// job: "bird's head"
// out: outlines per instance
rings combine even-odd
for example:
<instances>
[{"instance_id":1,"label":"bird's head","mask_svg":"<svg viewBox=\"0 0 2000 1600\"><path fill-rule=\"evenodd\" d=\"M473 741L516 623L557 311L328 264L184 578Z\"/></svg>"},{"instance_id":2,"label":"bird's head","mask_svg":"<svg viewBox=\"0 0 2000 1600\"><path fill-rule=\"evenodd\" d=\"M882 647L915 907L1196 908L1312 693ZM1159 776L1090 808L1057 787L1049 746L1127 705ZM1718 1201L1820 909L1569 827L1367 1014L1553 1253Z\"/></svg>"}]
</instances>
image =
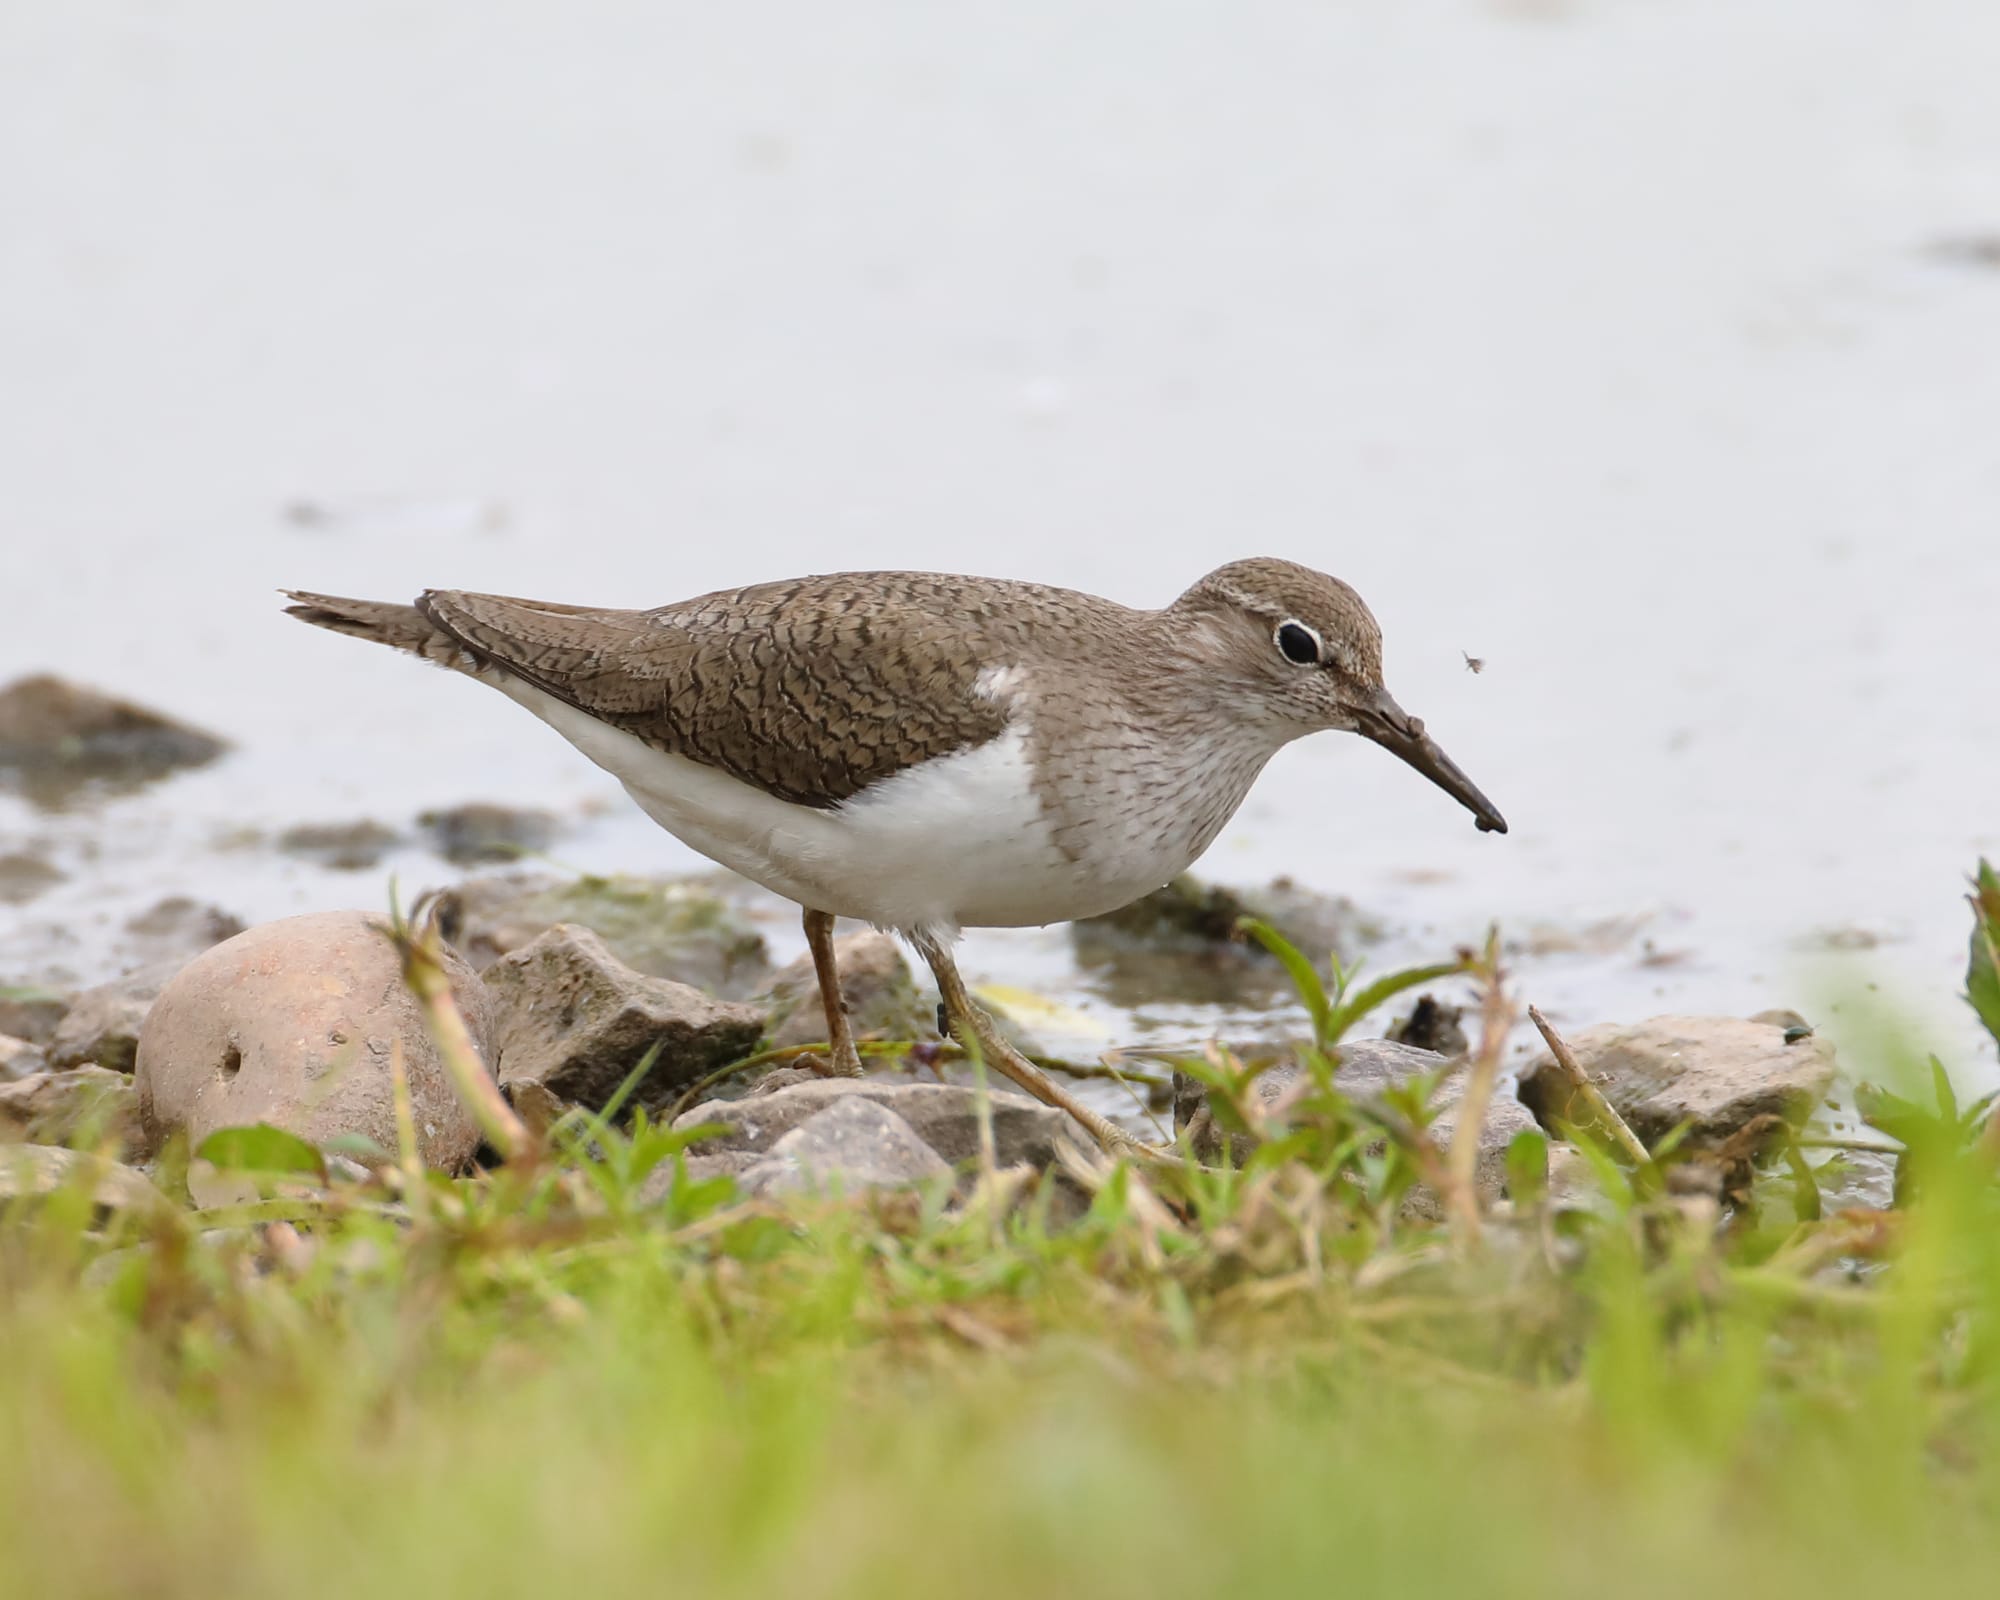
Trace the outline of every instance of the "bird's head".
<instances>
[{"instance_id":1,"label":"bird's head","mask_svg":"<svg viewBox=\"0 0 2000 1600\"><path fill-rule=\"evenodd\" d=\"M1421 720L1404 712L1383 685L1381 629L1356 592L1344 582L1292 562L1255 558L1226 565L1194 584L1165 614L1184 646L1200 657L1241 715L1261 719L1287 740L1320 731L1355 731L1393 752L1466 806L1482 831L1506 832L1504 817L1430 737Z\"/></svg>"}]
</instances>

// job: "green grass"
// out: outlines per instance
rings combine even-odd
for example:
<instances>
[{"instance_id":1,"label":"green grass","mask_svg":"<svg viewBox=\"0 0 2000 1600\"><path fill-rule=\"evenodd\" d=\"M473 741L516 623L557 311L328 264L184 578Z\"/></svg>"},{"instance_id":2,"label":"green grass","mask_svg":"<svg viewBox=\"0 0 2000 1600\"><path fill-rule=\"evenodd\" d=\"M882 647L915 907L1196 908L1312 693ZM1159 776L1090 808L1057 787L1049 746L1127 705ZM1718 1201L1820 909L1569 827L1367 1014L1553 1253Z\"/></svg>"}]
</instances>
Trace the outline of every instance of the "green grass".
<instances>
[{"instance_id":1,"label":"green grass","mask_svg":"<svg viewBox=\"0 0 2000 1600\"><path fill-rule=\"evenodd\" d=\"M1604 1298L1575 1372L1500 1378L1409 1309L1330 1289L1233 1315L1199 1303L1188 1320L1134 1288L1099 1297L1075 1262L982 1275L962 1256L944 1273L856 1219L829 1219L740 1270L697 1269L660 1240L571 1263L408 1253L366 1266L251 1279L219 1260L205 1282L148 1305L151 1272L87 1293L53 1272L9 1299L0 1385L0 1589L9 1594L296 1595L367 1592L805 1594L1224 1593L1277 1591L1681 1594L1701 1581L1849 1592L1880 1583L1985 1584L2000 1557L1986 1374L1940 1371L1952 1344L1912 1288L1854 1321L1745 1293L1681 1321L1610 1267L1587 1293ZM1939 1278L1968 1266L1960 1247L1934 1242Z\"/></svg>"},{"instance_id":2,"label":"green grass","mask_svg":"<svg viewBox=\"0 0 2000 1600\"><path fill-rule=\"evenodd\" d=\"M1605 1163L1606 1200L1594 1213L1498 1212L1446 1231L1400 1224L1396 1203L1419 1173L1440 1171L1417 1116L1344 1104L1314 1098L1293 1137L1237 1174L1110 1174L1079 1221L1052 1220L1054 1194L986 1180L968 1207L939 1194L770 1208L704 1184L642 1209L637 1186L681 1144L671 1133L574 1119L500 1173L457 1183L415 1180L393 1161L370 1183L316 1188L273 1176L259 1204L108 1218L73 1191L0 1217L0 1596L761 1595L1599 1594L1987 1592L2000 1565L2000 1196L1979 1130L1927 1139L1907 1209L1800 1220L1782 1162L1762 1187L1756 1221L1721 1229L1713 1202ZM1922 1062L1877 1062L1907 1119L1930 1093Z\"/></svg>"}]
</instances>

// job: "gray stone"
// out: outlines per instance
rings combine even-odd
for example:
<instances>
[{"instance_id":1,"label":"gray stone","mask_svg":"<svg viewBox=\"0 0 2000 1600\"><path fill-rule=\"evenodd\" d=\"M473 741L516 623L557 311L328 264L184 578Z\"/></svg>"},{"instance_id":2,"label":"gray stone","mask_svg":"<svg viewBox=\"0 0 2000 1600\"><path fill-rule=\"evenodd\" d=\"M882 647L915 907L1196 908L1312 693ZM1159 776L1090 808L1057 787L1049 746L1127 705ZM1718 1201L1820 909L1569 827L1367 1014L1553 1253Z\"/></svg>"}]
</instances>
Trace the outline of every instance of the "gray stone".
<instances>
[{"instance_id":1,"label":"gray stone","mask_svg":"<svg viewBox=\"0 0 2000 1600\"><path fill-rule=\"evenodd\" d=\"M165 1213L175 1209L165 1195L144 1175L129 1167L86 1152L57 1147L28 1144L0 1145L0 1203L47 1197L63 1190L83 1189L94 1204L109 1210L142 1214Z\"/></svg>"},{"instance_id":2,"label":"gray stone","mask_svg":"<svg viewBox=\"0 0 2000 1600\"><path fill-rule=\"evenodd\" d=\"M1578 1147L1552 1139L1548 1145L1547 1200L1550 1207L1557 1210L1594 1210L1607 1206L1608 1200L1589 1157Z\"/></svg>"},{"instance_id":3,"label":"gray stone","mask_svg":"<svg viewBox=\"0 0 2000 1600\"><path fill-rule=\"evenodd\" d=\"M1380 929L1346 898L1317 894L1282 876L1262 888L1235 889L1206 883L1188 874L1122 908L1072 924L1078 943L1086 946L1107 936L1159 946L1239 945L1238 924L1245 916L1264 920L1316 961L1337 950L1346 960L1362 945L1379 937Z\"/></svg>"},{"instance_id":4,"label":"gray stone","mask_svg":"<svg viewBox=\"0 0 2000 1600\"><path fill-rule=\"evenodd\" d=\"M851 1027L857 1040L919 1040L934 1036L936 1007L921 997L897 939L872 928L836 937L834 947L841 993ZM756 1003L765 1011L769 1047L778 1048L826 1041L828 1032L816 973L809 952L782 970Z\"/></svg>"},{"instance_id":5,"label":"gray stone","mask_svg":"<svg viewBox=\"0 0 2000 1600\"><path fill-rule=\"evenodd\" d=\"M1690 1139L1697 1148L1719 1145L1757 1116L1773 1112L1794 1125L1801 1123L1827 1093L1836 1071L1832 1043L1811 1034L1786 1042L1788 1013L1775 1013L1773 1022L1717 1017L1659 1017L1635 1024L1605 1024L1566 1035L1581 1067L1641 1140L1650 1146L1683 1122L1693 1123ZM1545 1127L1576 1120L1567 1105L1568 1089L1545 1052L1521 1070L1521 1097Z\"/></svg>"},{"instance_id":6,"label":"gray stone","mask_svg":"<svg viewBox=\"0 0 2000 1600\"><path fill-rule=\"evenodd\" d=\"M113 1141L128 1154L143 1154L135 1088L129 1076L100 1067L89 1066L54 1072L37 1072L0 1086L0 1141L64 1146L84 1139Z\"/></svg>"},{"instance_id":7,"label":"gray stone","mask_svg":"<svg viewBox=\"0 0 2000 1600\"><path fill-rule=\"evenodd\" d=\"M179 767L205 764L227 750L224 741L148 709L49 675L20 679L0 690L0 783L17 787L38 804L61 805L89 783L129 788Z\"/></svg>"},{"instance_id":8,"label":"gray stone","mask_svg":"<svg viewBox=\"0 0 2000 1600\"><path fill-rule=\"evenodd\" d=\"M1228 1004L1274 996L1290 988L1283 966L1259 945L1236 931L1245 916L1267 922L1318 966L1335 952L1346 962L1381 935L1380 928L1347 899L1316 894L1283 877L1262 888L1230 889L1185 875L1124 908L1071 924L1071 937L1079 961L1106 996L1121 1005L1135 1006L1157 1001Z\"/></svg>"},{"instance_id":9,"label":"gray stone","mask_svg":"<svg viewBox=\"0 0 2000 1600\"><path fill-rule=\"evenodd\" d=\"M418 820L437 852L456 865L513 861L524 855L544 850L556 839L559 818L547 810L511 807L492 803L476 802L423 813Z\"/></svg>"},{"instance_id":10,"label":"gray stone","mask_svg":"<svg viewBox=\"0 0 2000 1600\"><path fill-rule=\"evenodd\" d=\"M1419 996L1409 1012L1384 1032L1387 1040L1449 1057L1467 1054L1471 1046L1462 1024L1463 1008L1444 1004L1428 993Z\"/></svg>"},{"instance_id":11,"label":"gray stone","mask_svg":"<svg viewBox=\"0 0 2000 1600\"><path fill-rule=\"evenodd\" d=\"M768 1153L743 1170L739 1182L744 1192L775 1194L835 1190L850 1194L865 1189L906 1186L952 1178L952 1168L921 1139L903 1118L872 1100L851 1096L838 1099L773 1142Z\"/></svg>"},{"instance_id":12,"label":"gray stone","mask_svg":"<svg viewBox=\"0 0 2000 1600\"><path fill-rule=\"evenodd\" d=\"M65 873L39 856L21 852L0 854L0 904L23 905L36 898L65 879Z\"/></svg>"},{"instance_id":13,"label":"gray stone","mask_svg":"<svg viewBox=\"0 0 2000 1600\"><path fill-rule=\"evenodd\" d=\"M896 1113L939 1157L954 1165L976 1160L978 1148L977 1091L959 1085L879 1082L863 1079L821 1079L761 1095L697 1105L674 1122L677 1131L702 1126L721 1130L693 1147L694 1152L709 1158L741 1152L763 1153L804 1122L832 1106L850 1099L866 1101ZM1065 1114L1016 1093L995 1091L989 1094L997 1164L1002 1167L1025 1163L1040 1170L1054 1163L1058 1140L1070 1137Z\"/></svg>"},{"instance_id":14,"label":"gray stone","mask_svg":"<svg viewBox=\"0 0 2000 1600\"><path fill-rule=\"evenodd\" d=\"M0 1082L14 1081L46 1070L46 1059L40 1047L24 1039L0 1033Z\"/></svg>"},{"instance_id":15,"label":"gray stone","mask_svg":"<svg viewBox=\"0 0 2000 1600\"><path fill-rule=\"evenodd\" d=\"M635 1093L634 1104L656 1111L704 1074L755 1051L763 1033L763 1016L752 1006L714 1000L690 986L652 977L623 965L591 929L560 923L490 967L484 978L495 1003L501 1082L507 1085L531 1079L562 1100L600 1109L648 1051L657 1048L657 1060Z\"/></svg>"},{"instance_id":16,"label":"gray stone","mask_svg":"<svg viewBox=\"0 0 2000 1600\"><path fill-rule=\"evenodd\" d=\"M1385 1040L1343 1041L1333 1087L1352 1100L1367 1100L1454 1065L1453 1058ZM1474 1175L1476 1191L1484 1204L1506 1198L1506 1150L1515 1136L1538 1126L1526 1107L1502 1084L1497 1086L1481 1129ZM1216 1161L1227 1151L1238 1165L1257 1147L1250 1135L1226 1135L1213 1119L1207 1086L1187 1074L1175 1074L1175 1122L1198 1160ZM1252 1087L1259 1106L1282 1124L1287 1103L1307 1085L1302 1067L1288 1061L1261 1073ZM1437 1114L1428 1129L1439 1150L1448 1150L1454 1138L1465 1085L1463 1068L1442 1079L1431 1102ZM1419 1185L1404 1202L1404 1215L1415 1220L1436 1220L1442 1216L1441 1198L1427 1185Z\"/></svg>"},{"instance_id":17,"label":"gray stone","mask_svg":"<svg viewBox=\"0 0 2000 1600\"><path fill-rule=\"evenodd\" d=\"M501 1085L503 1095L531 1134L538 1138L545 1137L570 1107L540 1083L530 1078L517 1078Z\"/></svg>"},{"instance_id":18,"label":"gray stone","mask_svg":"<svg viewBox=\"0 0 2000 1600\"><path fill-rule=\"evenodd\" d=\"M275 842L278 851L314 862L332 870L353 871L371 869L402 842L399 834L376 821L366 819L348 823L299 824L284 831Z\"/></svg>"},{"instance_id":19,"label":"gray stone","mask_svg":"<svg viewBox=\"0 0 2000 1600\"><path fill-rule=\"evenodd\" d=\"M125 1073L132 1073L140 1031L159 994L184 964L178 959L144 966L110 982L80 993L49 1039L45 1052L49 1068L60 1069L94 1064Z\"/></svg>"},{"instance_id":20,"label":"gray stone","mask_svg":"<svg viewBox=\"0 0 2000 1600\"><path fill-rule=\"evenodd\" d=\"M1417 1074L1435 1072L1452 1058L1383 1041L1358 1041L1342 1047L1342 1066L1335 1083L1349 1095L1375 1095L1404 1083ZM1538 1128L1535 1120L1506 1082L1497 1083L1479 1134L1473 1184L1481 1203L1488 1205L1507 1197L1506 1152L1514 1136ZM1467 1076L1462 1068L1443 1080L1432 1103L1438 1111L1428 1130L1440 1151L1449 1149L1455 1137ZM1428 1186L1419 1185L1404 1203L1404 1215L1435 1221L1443 1216L1440 1198Z\"/></svg>"},{"instance_id":21,"label":"gray stone","mask_svg":"<svg viewBox=\"0 0 2000 1600\"><path fill-rule=\"evenodd\" d=\"M200 953L245 931L243 920L218 907L186 896L173 896L161 900L128 919L124 927L127 937L122 946L136 964L184 963Z\"/></svg>"},{"instance_id":22,"label":"gray stone","mask_svg":"<svg viewBox=\"0 0 2000 1600\"><path fill-rule=\"evenodd\" d=\"M421 1005L402 982L400 962L381 917L355 910L292 917L250 929L191 961L162 991L138 1041L136 1081L142 1121L150 1139L183 1130L195 1146L218 1128L269 1122L315 1143L357 1134L388 1150L398 1147L391 1064L399 1051L409 1083L419 1156L433 1170L458 1171L471 1159L480 1137L430 1036ZM447 948L444 960L453 995L483 1062L493 1061L492 1002L470 966Z\"/></svg>"},{"instance_id":23,"label":"gray stone","mask_svg":"<svg viewBox=\"0 0 2000 1600\"><path fill-rule=\"evenodd\" d=\"M701 880L587 876L566 882L527 873L472 878L451 891L440 904L447 935L479 969L526 945L557 923L577 924L596 933L619 961L640 973L696 987L728 999L756 994L770 980L771 968L766 942L741 911L710 884Z\"/></svg>"},{"instance_id":24,"label":"gray stone","mask_svg":"<svg viewBox=\"0 0 2000 1600\"><path fill-rule=\"evenodd\" d=\"M0 987L0 1035L23 1040L31 1044L46 1044L75 1001L74 994L35 987Z\"/></svg>"}]
</instances>

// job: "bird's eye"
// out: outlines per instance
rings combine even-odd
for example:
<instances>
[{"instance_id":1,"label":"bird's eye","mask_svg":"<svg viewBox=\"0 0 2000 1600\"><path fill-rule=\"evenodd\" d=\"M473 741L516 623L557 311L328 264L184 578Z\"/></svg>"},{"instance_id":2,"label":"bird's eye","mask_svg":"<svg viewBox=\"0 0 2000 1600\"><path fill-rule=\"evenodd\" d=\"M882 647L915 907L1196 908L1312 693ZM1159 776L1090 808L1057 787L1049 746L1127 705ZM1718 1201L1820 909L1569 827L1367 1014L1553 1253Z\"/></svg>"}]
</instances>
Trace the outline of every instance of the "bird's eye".
<instances>
[{"instance_id":1,"label":"bird's eye","mask_svg":"<svg viewBox=\"0 0 2000 1600\"><path fill-rule=\"evenodd\" d=\"M1275 633L1275 642L1280 651L1289 661L1302 666L1316 665L1320 660L1322 652L1321 639L1311 628L1297 621L1288 620L1280 624Z\"/></svg>"}]
</instances>

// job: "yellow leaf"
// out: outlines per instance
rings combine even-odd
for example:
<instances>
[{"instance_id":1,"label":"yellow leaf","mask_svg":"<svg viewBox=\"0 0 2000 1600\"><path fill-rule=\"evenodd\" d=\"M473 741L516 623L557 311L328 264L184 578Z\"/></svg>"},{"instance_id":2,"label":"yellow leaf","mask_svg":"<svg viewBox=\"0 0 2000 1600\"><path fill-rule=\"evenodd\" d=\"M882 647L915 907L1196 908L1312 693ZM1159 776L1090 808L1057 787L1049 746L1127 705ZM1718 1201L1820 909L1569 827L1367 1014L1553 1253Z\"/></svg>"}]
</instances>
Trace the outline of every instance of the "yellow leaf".
<instances>
[{"instance_id":1,"label":"yellow leaf","mask_svg":"<svg viewBox=\"0 0 2000 1600\"><path fill-rule=\"evenodd\" d=\"M1109 1030L1102 1022L1077 1008L1022 988L994 984L977 986L973 992L978 999L1029 1029L1108 1037Z\"/></svg>"}]
</instances>

